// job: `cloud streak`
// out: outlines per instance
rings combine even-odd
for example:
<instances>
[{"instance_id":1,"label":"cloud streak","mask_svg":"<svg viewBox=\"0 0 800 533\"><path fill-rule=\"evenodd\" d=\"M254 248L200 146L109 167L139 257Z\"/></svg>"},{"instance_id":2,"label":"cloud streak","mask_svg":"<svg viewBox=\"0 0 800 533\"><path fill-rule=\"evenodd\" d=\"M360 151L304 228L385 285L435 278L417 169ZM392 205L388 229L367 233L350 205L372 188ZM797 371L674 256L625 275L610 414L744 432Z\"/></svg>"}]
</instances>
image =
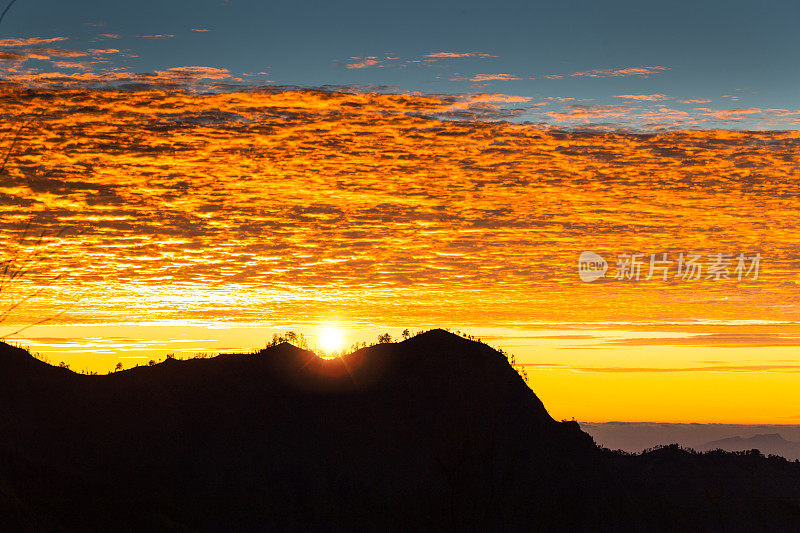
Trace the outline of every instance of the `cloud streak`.
<instances>
[{"instance_id":1,"label":"cloud streak","mask_svg":"<svg viewBox=\"0 0 800 533\"><path fill-rule=\"evenodd\" d=\"M491 54L483 53L473 53L469 52L465 53L451 52L437 52L423 55L424 58L435 59L454 59L477 58L494 58L499 57Z\"/></svg>"},{"instance_id":2,"label":"cloud streak","mask_svg":"<svg viewBox=\"0 0 800 533\"><path fill-rule=\"evenodd\" d=\"M499 57L494 55L486 53L460 52L434 52L421 56L423 57L410 58L403 60L399 57L389 56L352 56L343 63L346 69L354 69L382 68L387 67L406 68L412 65L423 66L428 66L439 61L448 60L483 59Z\"/></svg>"},{"instance_id":3,"label":"cloud streak","mask_svg":"<svg viewBox=\"0 0 800 533\"><path fill-rule=\"evenodd\" d=\"M7 47L28 46L35 45L48 44L61 41L68 40L67 37L40 38L36 37L34 38L22 38L0 39L0 46Z\"/></svg>"},{"instance_id":4,"label":"cloud streak","mask_svg":"<svg viewBox=\"0 0 800 533\"><path fill-rule=\"evenodd\" d=\"M657 66L650 66L646 67L630 67L618 69L597 69L575 72L567 75L553 74L545 75L545 79L561 79L567 77L583 77L594 78L617 77L631 77L633 76L646 78L654 74L660 73L669 70L669 67Z\"/></svg>"},{"instance_id":5,"label":"cloud streak","mask_svg":"<svg viewBox=\"0 0 800 533\"><path fill-rule=\"evenodd\" d=\"M620 339L605 341L605 344L633 346L653 346L657 345L682 346L742 347L765 347L788 346L800 346L800 335L785 335L766 333L709 333L711 334L693 335L682 337L652 337Z\"/></svg>"},{"instance_id":6,"label":"cloud streak","mask_svg":"<svg viewBox=\"0 0 800 533\"><path fill-rule=\"evenodd\" d=\"M353 57L349 58L350 62L345 64L345 68L350 69L382 68L386 66L386 62L395 58L388 57L380 58L376 56L369 56L367 57Z\"/></svg>"},{"instance_id":7,"label":"cloud streak","mask_svg":"<svg viewBox=\"0 0 800 533\"><path fill-rule=\"evenodd\" d=\"M672 97L662 94L658 93L656 94L631 94L617 95L613 98L617 98L638 101L661 101L666 100Z\"/></svg>"}]
</instances>

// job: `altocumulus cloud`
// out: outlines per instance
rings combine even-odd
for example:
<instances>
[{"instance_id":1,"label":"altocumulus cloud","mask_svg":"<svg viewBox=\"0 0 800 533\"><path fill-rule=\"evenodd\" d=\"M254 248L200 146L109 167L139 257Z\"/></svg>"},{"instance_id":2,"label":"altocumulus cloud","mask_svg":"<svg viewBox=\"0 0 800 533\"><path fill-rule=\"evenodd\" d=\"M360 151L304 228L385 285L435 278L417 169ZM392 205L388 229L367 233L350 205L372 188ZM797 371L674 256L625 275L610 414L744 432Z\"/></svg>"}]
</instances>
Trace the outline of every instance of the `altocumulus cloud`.
<instances>
[{"instance_id":1,"label":"altocumulus cloud","mask_svg":"<svg viewBox=\"0 0 800 533\"><path fill-rule=\"evenodd\" d=\"M213 91L228 73L222 69L187 67L146 75L114 73L98 91L99 74L33 78L39 87L4 85L0 95L6 113L0 120L0 133L8 134L33 115L38 121L23 132L0 181L0 243L16 243L25 221L33 214L32 232L65 230L58 242L62 253L46 256L29 279L65 272L66 294L88 291L107 296L93 306L74 308L76 318L152 316L230 319L258 317L267 312L297 318L327 301L364 318L406 313L396 298L398 287L407 287L416 307L432 317L491 320L592 317L664 317L680 307L690 316L734 316L776 319L790 315L798 294L795 263L797 255L796 223L790 210L764 208L795 200L799 132L669 131L647 135L616 132L581 132L501 120L531 105L528 98L505 95L409 95L254 86L241 90ZM769 266L757 283L737 285L737 295L758 294L759 307L746 298L721 300L731 286L703 281L696 284L615 284L613 298L591 299L575 274L575 259L591 234L592 246L603 255L629 251L643 234L679 249L701 253L770 250ZM34 302L30 312L68 304L58 301ZM736 250L709 249L709 233L714 243L735 243ZM598 108L596 112L615 115L631 110ZM138 83L114 90L114 82ZM577 107L569 110L586 114L595 110Z\"/></svg>"}]
</instances>

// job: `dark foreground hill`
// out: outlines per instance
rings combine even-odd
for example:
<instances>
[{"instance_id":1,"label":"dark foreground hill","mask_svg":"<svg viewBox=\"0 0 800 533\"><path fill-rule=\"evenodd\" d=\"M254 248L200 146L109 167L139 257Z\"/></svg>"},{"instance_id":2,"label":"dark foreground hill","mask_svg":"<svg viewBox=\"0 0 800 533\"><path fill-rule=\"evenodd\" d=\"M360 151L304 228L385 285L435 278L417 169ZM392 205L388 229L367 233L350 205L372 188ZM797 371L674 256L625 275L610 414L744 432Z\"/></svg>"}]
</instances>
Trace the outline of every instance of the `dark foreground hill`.
<instances>
[{"instance_id":1,"label":"dark foreground hill","mask_svg":"<svg viewBox=\"0 0 800 533\"><path fill-rule=\"evenodd\" d=\"M556 422L499 352L437 329L400 343L376 345L340 359L325 360L285 343L252 355L223 355L212 359L174 360L104 376L86 376L44 364L23 351L0 344L0 528L4 530L243 530L376 529L565 530L790 530L800 528L800 468L795 464L754 455L695 454L669 447L636 457L600 450L575 422Z\"/></svg>"}]
</instances>

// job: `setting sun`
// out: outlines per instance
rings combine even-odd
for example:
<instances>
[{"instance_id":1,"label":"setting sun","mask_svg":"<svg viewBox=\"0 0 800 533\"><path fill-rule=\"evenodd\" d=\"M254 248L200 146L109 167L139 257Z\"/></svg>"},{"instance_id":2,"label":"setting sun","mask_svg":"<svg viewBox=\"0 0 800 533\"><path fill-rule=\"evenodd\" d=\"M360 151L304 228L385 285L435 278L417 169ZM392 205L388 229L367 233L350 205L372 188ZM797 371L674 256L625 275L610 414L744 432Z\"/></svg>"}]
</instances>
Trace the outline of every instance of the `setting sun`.
<instances>
[{"instance_id":1,"label":"setting sun","mask_svg":"<svg viewBox=\"0 0 800 533\"><path fill-rule=\"evenodd\" d=\"M320 331L319 338L319 347L322 351L324 355L329 355L339 351L343 348L344 344L342 331L338 328L331 326L326 326Z\"/></svg>"}]
</instances>

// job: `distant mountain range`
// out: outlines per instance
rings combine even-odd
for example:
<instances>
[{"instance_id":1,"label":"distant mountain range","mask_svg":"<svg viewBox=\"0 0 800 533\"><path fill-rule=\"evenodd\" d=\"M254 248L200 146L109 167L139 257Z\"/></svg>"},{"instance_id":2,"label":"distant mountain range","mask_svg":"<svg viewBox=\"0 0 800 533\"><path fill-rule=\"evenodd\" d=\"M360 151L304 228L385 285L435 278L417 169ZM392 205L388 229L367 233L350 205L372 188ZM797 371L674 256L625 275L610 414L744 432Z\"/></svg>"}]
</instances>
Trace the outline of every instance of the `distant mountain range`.
<instances>
[{"instance_id":1,"label":"distant mountain range","mask_svg":"<svg viewBox=\"0 0 800 533\"><path fill-rule=\"evenodd\" d=\"M378 344L329 361L286 343L252 354L232 354L207 359L173 360L102 376L82 375L38 361L25 351L0 343L0 527L3 531L166 530L184 531L465 529L571 531L800 530L800 464L753 454L693 453L671 445L638 456L599 449L575 422L556 422L502 354L485 345L438 329L399 343Z\"/></svg>"},{"instance_id":2,"label":"distant mountain range","mask_svg":"<svg viewBox=\"0 0 800 533\"><path fill-rule=\"evenodd\" d=\"M745 438L739 436L721 439L709 442L699 447L698 450L703 451L718 449L729 451L743 451L755 449L766 455L776 455L784 457L791 460L800 459L800 442L796 442L785 440L780 434L775 433L771 434L760 434Z\"/></svg>"},{"instance_id":3,"label":"distant mountain range","mask_svg":"<svg viewBox=\"0 0 800 533\"><path fill-rule=\"evenodd\" d=\"M792 460L799 459L797 446L800 441L800 424L756 424L692 423L624 422L580 422L581 429L591 435L598 445L614 450L622 450L637 453L657 445L667 443L676 443L683 447L699 450L712 450L717 448L730 451L757 449L765 455L773 454Z\"/></svg>"}]
</instances>

